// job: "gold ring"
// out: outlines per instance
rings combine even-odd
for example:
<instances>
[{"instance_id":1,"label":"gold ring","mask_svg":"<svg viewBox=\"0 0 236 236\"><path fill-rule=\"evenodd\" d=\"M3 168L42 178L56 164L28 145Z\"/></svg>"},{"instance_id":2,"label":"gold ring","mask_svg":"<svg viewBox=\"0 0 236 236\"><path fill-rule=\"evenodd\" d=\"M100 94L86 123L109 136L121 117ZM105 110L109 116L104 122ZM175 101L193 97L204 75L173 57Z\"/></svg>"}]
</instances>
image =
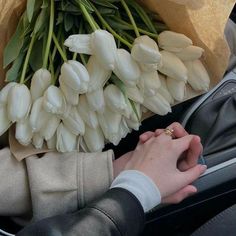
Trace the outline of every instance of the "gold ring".
<instances>
[{"instance_id":1,"label":"gold ring","mask_svg":"<svg viewBox=\"0 0 236 236\"><path fill-rule=\"evenodd\" d=\"M164 129L164 133L167 135L172 137L173 138L174 138L174 134L172 133L174 133L174 129L169 128L165 128L167 129Z\"/></svg>"}]
</instances>

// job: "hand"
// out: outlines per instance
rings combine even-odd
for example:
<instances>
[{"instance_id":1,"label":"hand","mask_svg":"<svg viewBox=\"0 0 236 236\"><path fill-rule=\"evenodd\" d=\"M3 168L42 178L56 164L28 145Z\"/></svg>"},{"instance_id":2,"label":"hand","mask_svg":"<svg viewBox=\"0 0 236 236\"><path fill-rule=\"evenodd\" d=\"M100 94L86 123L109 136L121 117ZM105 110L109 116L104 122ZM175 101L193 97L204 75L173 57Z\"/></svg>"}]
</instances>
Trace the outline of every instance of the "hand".
<instances>
[{"instance_id":1,"label":"hand","mask_svg":"<svg viewBox=\"0 0 236 236\"><path fill-rule=\"evenodd\" d=\"M151 178L158 187L160 191L163 198L168 197L180 191L184 192L183 189L189 189L192 187L188 185L195 180L206 170L206 166L196 165L188 169L189 170L180 171L177 167L178 160L182 158L183 153L187 151L187 155L189 159L193 160L197 160L198 156L194 151L189 151L194 142L199 141L199 137L192 135L188 135L174 140L169 136L163 133L162 133L157 137L152 137L144 143L138 145L131 155L131 157L126 166L126 169L133 169L138 170L142 172ZM177 136L176 134L173 135Z\"/></svg>"},{"instance_id":2,"label":"hand","mask_svg":"<svg viewBox=\"0 0 236 236\"><path fill-rule=\"evenodd\" d=\"M186 153L184 153L178 162L178 169L181 171L185 171L197 165L198 159L202 152L202 147L200 137L196 136L195 135L191 142L189 148ZM186 198L196 193L197 191L196 187L192 185L187 185L187 186L175 193L162 199L162 202L165 203L171 204L180 202ZM176 138L180 138L185 136L188 135L188 134L181 124L180 124L176 122L167 127L174 130L174 135ZM164 132L164 129L158 129L154 132L147 132L141 135L140 134L139 140L140 138L140 143L144 143L152 137L157 136Z\"/></svg>"}]
</instances>

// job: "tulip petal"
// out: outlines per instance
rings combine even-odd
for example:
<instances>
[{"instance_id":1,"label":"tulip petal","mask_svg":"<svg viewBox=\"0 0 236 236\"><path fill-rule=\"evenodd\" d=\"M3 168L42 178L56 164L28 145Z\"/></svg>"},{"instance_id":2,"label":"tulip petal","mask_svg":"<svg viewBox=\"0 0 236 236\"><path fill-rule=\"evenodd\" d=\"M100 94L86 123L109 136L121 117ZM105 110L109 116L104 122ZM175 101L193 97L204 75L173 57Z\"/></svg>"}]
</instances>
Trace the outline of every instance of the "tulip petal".
<instances>
[{"instance_id":1,"label":"tulip petal","mask_svg":"<svg viewBox=\"0 0 236 236\"><path fill-rule=\"evenodd\" d=\"M7 115L7 111L6 107L2 106L1 108L0 106L0 136L4 134L8 129L11 125L11 121L9 120Z\"/></svg>"},{"instance_id":2,"label":"tulip petal","mask_svg":"<svg viewBox=\"0 0 236 236\"><path fill-rule=\"evenodd\" d=\"M15 136L19 143L25 146L28 146L31 142L33 135L33 133L30 124L29 119L27 119L23 122L18 122L16 123L16 127Z\"/></svg>"},{"instance_id":3,"label":"tulip petal","mask_svg":"<svg viewBox=\"0 0 236 236\"><path fill-rule=\"evenodd\" d=\"M0 106L6 106L8 101L8 97L9 91L10 91L12 87L13 87L18 83L12 82L10 83L8 83L4 86L0 92Z\"/></svg>"},{"instance_id":4,"label":"tulip petal","mask_svg":"<svg viewBox=\"0 0 236 236\"><path fill-rule=\"evenodd\" d=\"M91 110L99 112L104 112L105 104L105 102L103 88L99 89L98 89L92 92L90 92L86 93L87 100L89 105L91 109Z\"/></svg>"}]
</instances>

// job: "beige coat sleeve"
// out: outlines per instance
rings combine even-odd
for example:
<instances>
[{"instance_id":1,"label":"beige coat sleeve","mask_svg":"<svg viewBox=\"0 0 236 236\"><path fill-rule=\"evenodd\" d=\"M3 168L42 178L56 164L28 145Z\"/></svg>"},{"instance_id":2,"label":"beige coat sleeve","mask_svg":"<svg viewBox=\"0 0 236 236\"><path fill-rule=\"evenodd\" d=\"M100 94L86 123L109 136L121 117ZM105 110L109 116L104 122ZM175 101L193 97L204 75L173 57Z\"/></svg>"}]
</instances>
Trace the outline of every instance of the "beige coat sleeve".
<instances>
[{"instance_id":1,"label":"beige coat sleeve","mask_svg":"<svg viewBox=\"0 0 236 236\"><path fill-rule=\"evenodd\" d=\"M91 201L103 194L109 187L113 179L113 165L112 167L113 152L109 151L101 153L88 154L84 153L70 153L66 154L52 153L47 153L42 157L32 156L22 162L18 162L11 154L8 148L0 150L0 176L1 180L0 189L0 215L15 216L21 217L22 216L32 214L33 216L32 220L37 220L54 215L68 212L72 212L84 206Z\"/></svg>"}]
</instances>

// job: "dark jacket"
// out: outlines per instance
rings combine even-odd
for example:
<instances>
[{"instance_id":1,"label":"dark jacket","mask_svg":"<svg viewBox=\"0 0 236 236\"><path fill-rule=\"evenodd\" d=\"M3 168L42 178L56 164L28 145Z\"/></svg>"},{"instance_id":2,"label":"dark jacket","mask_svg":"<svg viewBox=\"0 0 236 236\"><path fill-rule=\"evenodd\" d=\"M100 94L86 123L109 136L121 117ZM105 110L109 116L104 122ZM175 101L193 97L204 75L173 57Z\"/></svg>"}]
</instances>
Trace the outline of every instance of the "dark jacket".
<instances>
[{"instance_id":1,"label":"dark jacket","mask_svg":"<svg viewBox=\"0 0 236 236\"><path fill-rule=\"evenodd\" d=\"M140 203L135 196L126 190L119 188L115 188L108 191L98 200L84 208L74 213L70 214L61 215L45 219L28 226L18 233L17 236L89 236L134 236L138 235L142 232L145 222L143 209Z\"/></svg>"}]
</instances>

